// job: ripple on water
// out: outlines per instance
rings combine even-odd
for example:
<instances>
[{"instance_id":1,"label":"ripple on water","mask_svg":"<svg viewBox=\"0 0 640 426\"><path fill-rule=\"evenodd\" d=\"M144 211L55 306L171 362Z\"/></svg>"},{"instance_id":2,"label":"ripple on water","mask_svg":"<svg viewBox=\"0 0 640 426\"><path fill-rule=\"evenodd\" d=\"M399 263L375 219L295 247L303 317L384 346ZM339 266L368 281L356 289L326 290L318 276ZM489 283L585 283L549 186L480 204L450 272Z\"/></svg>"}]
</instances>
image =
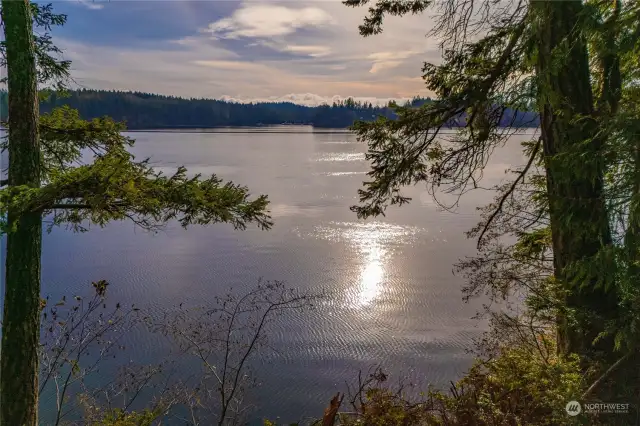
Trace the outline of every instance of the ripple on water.
<instances>
[{"instance_id":1,"label":"ripple on water","mask_svg":"<svg viewBox=\"0 0 640 426\"><path fill-rule=\"evenodd\" d=\"M342 145L349 144L358 144L358 142L356 141L341 140L339 141L329 141L321 142L321 144Z\"/></svg>"},{"instance_id":2,"label":"ripple on water","mask_svg":"<svg viewBox=\"0 0 640 426\"><path fill-rule=\"evenodd\" d=\"M364 175L368 172L362 171L347 171L343 172L327 172L315 173L312 175L319 176L347 176L360 175Z\"/></svg>"},{"instance_id":3,"label":"ripple on water","mask_svg":"<svg viewBox=\"0 0 640 426\"><path fill-rule=\"evenodd\" d=\"M373 243L378 244L404 244L416 241L422 233L427 231L423 228L405 225L400 225L377 221L364 223L360 222L344 222L332 221L324 225L315 226L311 232L305 235L298 231L298 234L303 237L319 238L331 241L347 242L359 247L364 247L369 246Z\"/></svg>"},{"instance_id":4,"label":"ripple on water","mask_svg":"<svg viewBox=\"0 0 640 426\"><path fill-rule=\"evenodd\" d=\"M299 236L306 238L320 239L335 243L347 244L355 254L358 271L356 279L350 282L346 276L342 283L345 302L345 307L358 308L369 307L383 296L388 289L392 256L396 250L413 244L425 230L421 228L391 224L383 222L360 223L356 222L329 222L328 224L315 226L311 231L296 230Z\"/></svg>"},{"instance_id":5,"label":"ripple on water","mask_svg":"<svg viewBox=\"0 0 640 426\"><path fill-rule=\"evenodd\" d=\"M365 153L325 153L316 158L315 161L324 162L346 162L361 161L365 160Z\"/></svg>"},{"instance_id":6,"label":"ripple on water","mask_svg":"<svg viewBox=\"0 0 640 426\"><path fill-rule=\"evenodd\" d=\"M274 204L269 206L269 210L271 217L275 218L279 217L294 216L304 216L313 218L322 216L322 211L318 206L313 207L309 206L302 206L290 204Z\"/></svg>"},{"instance_id":7,"label":"ripple on water","mask_svg":"<svg viewBox=\"0 0 640 426\"><path fill-rule=\"evenodd\" d=\"M291 328L291 320L277 333L277 337L288 350L282 354L282 361L291 364L309 366L329 364L328 368L335 377L345 374L351 378L354 373L346 366L365 365L381 362L392 370L412 366L420 370L427 366L438 365L437 370L428 370L428 376L432 382L448 381L461 365L466 366L470 358L463 352L483 330L474 328L471 321L455 320L453 310L444 308L441 289L422 277L410 277L397 271L397 256L407 252L406 248L419 242L428 241L428 229L380 222L333 222L318 225L309 230L299 228L294 230L301 238L318 239L345 245L353 251L360 270L354 275L343 275L336 284L337 294L319 306L315 315L305 328L305 321L295 322L302 328ZM422 300L418 307L414 304L416 299Z\"/></svg>"}]
</instances>

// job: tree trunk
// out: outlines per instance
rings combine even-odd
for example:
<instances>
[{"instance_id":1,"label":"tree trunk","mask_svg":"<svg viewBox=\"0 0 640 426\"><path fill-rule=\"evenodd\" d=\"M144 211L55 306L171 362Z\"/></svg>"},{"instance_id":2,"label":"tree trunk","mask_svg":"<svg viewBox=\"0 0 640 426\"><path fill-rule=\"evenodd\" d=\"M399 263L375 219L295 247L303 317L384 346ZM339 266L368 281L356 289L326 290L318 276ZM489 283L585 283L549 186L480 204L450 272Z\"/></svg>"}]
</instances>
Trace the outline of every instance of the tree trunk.
<instances>
[{"instance_id":1,"label":"tree trunk","mask_svg":"<svg viewBox=\"0 0 640 426\"><path fill-rule=\"evenodd\" d=\"M0 423L4 426L36 426L38 406L38 355L40 324L40 268L42 221L40 213L26 214L18 217L9 210L8 216L9 226L16 226L7 236L7 249L5 290L0 368ZM8 177L10 186L25 185L35 187L40 186L40 154L38 130L38 113L36 67L32 30L32 17L28 0L2 0L2 15L5 32L8 83L9 131L9 166Z\"/></svg>"},{"instance_id":2,"label":"tree trunk","mask_svg":"<svg viewBox=\"0 0 640 426\"><path fill-rule=\"evenodd\" d=\"M604 322L614 317L617 307L616 289L605 290L601 285L604 271L596 271L592 268L579 278L572 266L577 262L593 260L599 251L611 245L611 234L604 197L604 161L602 153L602 142L594 139L596 126L587 49L583 36L576 31L583 7L581 1L534 1L532 6L537 18L539 48L536 67L539 80L538 102L540 114L549 201L555 275L566 292L566 308L575 312L575 321L570 321L568 315L560 314L558 332L559 350L564 353L577 353L583 355L592 355L594 350L611 352L610 342L601 342L596 348L591 344L604 328Z\"/></svg>"}]
</instances>

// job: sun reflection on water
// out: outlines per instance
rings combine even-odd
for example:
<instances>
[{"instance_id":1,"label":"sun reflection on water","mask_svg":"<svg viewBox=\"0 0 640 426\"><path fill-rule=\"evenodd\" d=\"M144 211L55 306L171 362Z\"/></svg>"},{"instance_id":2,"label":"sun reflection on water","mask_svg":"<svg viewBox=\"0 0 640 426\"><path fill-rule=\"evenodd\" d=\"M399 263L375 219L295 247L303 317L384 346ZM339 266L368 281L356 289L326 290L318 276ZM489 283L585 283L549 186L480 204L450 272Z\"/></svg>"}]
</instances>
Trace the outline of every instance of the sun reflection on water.
<instances>
[{"instance_id":1,"label":"sun reflection on water","mask_svg":"<svg viewBox=\"0 0 640 426\"><path fill-rule=\"evenodd\" d=\"M359 274L357 287L348 291L349 304L356 307L364 307L370 305L380 298L385 289L390 263L390 256L395 246L410 244L415 241L421 229L407 226L401 226L380 222L363 223L345 222L333 222L326 226L318 226L314 231L314 236L333 241L340 241L350 243L358 253L359 265Z\"/></svg>"},{"instance_id":2,"label":"sun reflection on water","mask_svg":"<svg viewBox=\"0 0 640 426\"><path fill-rule=\"evenodd\" d=\"M387 251L378 245L371 248L364 259L364 263L360 277L360 287L357 302L358 306L365 306L369 304L377 298L381 292L381 287L385 275L384 258Z\"/></svg>"}]
</instances>

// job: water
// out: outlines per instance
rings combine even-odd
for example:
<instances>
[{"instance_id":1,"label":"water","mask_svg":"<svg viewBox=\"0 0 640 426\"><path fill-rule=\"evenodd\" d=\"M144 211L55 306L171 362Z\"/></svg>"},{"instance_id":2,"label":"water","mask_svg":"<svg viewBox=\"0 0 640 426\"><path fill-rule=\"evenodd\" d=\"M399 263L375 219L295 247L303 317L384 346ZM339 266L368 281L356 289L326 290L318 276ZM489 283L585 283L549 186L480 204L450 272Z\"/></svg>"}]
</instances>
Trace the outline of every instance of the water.
<instances>
[{"instance_id":1,"label":"water","mask_svg":"<svg viewBox=\"0 0 640 426\"><path fill-rule=\"evenodd\" d=\"M361 221L348 208L357 202L357 192L369 167L364 159L365 146L356 142L354 135L341 131L314 133L307 129L286 127L247 132L240 129L200 133L138 132L129 134L137 140L134 152L139 157L150 157L158 169L168 172L183 164L193 173L214 174L249 187L254 194L269 194L274 227L267 232L252 228L241 232L224 225L183 229L172 223L161 234L148 234L123 221L77 235L58 228L43 239L42 292L56 297L86 292L90 281L104 278L110 282L110 298L131 301L156 313L177 303L210 303L228 288L242 289L252 287L259 278L285 281L288 285L311 291L326 290L333 296L306 317L280 321L270 332L270 342L278 351L258 372L262 385L251 394L259 416L295 421L304 416L320 416L334 392L344 390L344 381L357 377L357 372L379 362L395 377L402 375L424 385L446 386L470 365L470 356L465 353L487 325L470 318L480 309L481 301L464 304L461 299L462 278L452 275L452 265L462 256L473 254L474 242L466 240L464 232L477 222L476 206L491 201L491 194L481 190L465 196L457 214L441 212L422 188L408 188L406 193L415 199L410 205L390 209L386 217ZM518 141L532 136L515 136L506 148L499 151L486 171L486 185L502 180L509 165L523 163ZM130 354L131 358L154 359L154 338L136 334Z\"/></svg>"}]
</instances>

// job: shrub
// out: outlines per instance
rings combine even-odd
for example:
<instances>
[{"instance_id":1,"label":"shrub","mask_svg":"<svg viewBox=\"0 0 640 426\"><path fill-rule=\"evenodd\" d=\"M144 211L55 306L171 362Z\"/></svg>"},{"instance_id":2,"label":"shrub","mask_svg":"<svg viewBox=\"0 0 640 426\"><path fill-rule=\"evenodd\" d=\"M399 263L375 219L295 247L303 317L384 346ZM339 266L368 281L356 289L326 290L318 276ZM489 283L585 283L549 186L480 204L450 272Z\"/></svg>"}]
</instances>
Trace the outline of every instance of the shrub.
<instances>
[{"instance_id":1,"label":"shrub","mask_svg":"<svg viewBox=\"0 0 640 426\"><path fill-rule=\"evenodd\" d=\"M350 426L362 425L381 426L448 426L565 425L578 424L581 419L568 416L565 409L567 402L579 398L584 386L578 357L563 359L555 355L555 346L551 337L543 335L539 351L532 351L528 344L501 348L495 357L477 361L463 378L452 386L449 392L430 390L417 401L405 398L402 394L384 385L386 375L376 377L366 389L361 389L363 398L352 398L354 412L339 415L340 424Z\"/></svg>"}]
</instances>

